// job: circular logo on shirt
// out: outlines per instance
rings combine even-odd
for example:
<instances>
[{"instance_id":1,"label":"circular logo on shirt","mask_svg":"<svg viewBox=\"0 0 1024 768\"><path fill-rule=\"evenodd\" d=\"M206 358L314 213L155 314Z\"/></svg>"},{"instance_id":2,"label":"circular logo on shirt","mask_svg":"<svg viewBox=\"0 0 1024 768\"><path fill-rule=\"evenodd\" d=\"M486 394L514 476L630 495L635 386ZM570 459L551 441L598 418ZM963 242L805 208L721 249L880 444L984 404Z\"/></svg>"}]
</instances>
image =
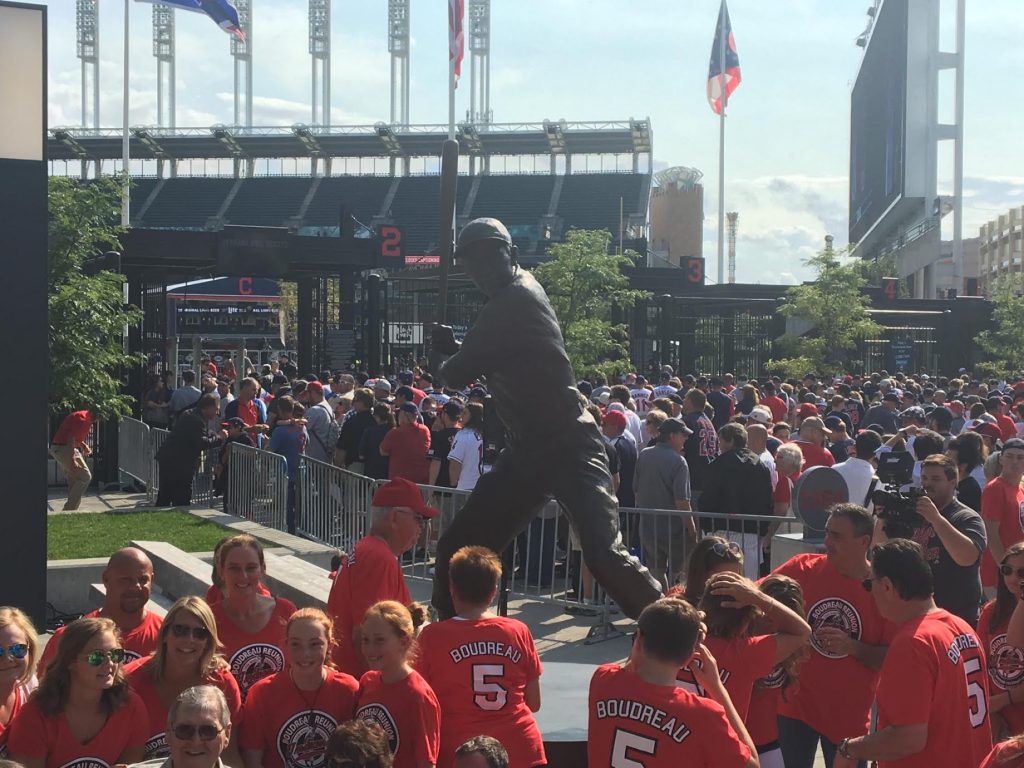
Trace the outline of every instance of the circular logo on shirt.
<instances>
[{"instance_id":1,"label":"circular logo on shirt","mask_svg":"<svg viewBox=\"0 0 1024 768\"><path fill-rule=\"evenodd\" d=\"M325 765L325 752L328 740L337 727L337 721L326 713L318 710L300 712L287 720L279 731L277 741L279 754L285 766L304 766L308 768L320 768Z\"/></svg>"},{"instance_id":2,"label":"circular logo on shirt","mask_svg":"<svg viewBox=\"0 0 1024 768\"><path fill-rule=\"evenodd\" d=\"M1024 651L1020 649L1007 644L1006 634L1001 634L992 638L990 642L990 656L991 662L989 671L992 681L1003 690L1007 690L1024 682Z\"/></svg>"},{"instance_id":3,"label":"circular logo on shirt","mask_svg":"<svg viewBox=\"0 0 1024 768\"><path fill-rule=\"evenodd\" d=\"M254 643L238 650L230 659L230 668L239 686L243 701L249 688L258 681L279 671L284 668L284 658L280 649L276 646L264 643Z\"/></svg>"},{"instance_id":4,"label":"circular logo on shirt","mask_svg":"<svg viewBox=\"0 0 1024 768\"><path fill-rule=\"evenodd\" d=\"M355 716L358 719L379 725L387 736L389 745L392 755L396 754L400 745L400 739L397 727L393 717L386 707L377 703L372 703L358 709Z\"/></svg>"},{"instance_id":5,"label":"circular logo on shirt","mask_svg":"<svg viewBox=\"0 0 1024 768\"><path fill-rule=\"evenodd\" d=\"M109 764L96 758L90 757L82 757L64 764L59 768L110 768Z\"/></svg>"},{"instance_id":6,"label":"circular logo on shirt","mask_svg":"<svg viewBox=\"0 0 1024 768\"><path fill-rule=\"evenodd\" d=\"M168 757L170 753L166 738L166 733L162 732L152 736L145 742L144 749L144 755L147 760L162 757Z\"/></svg>"},{"instance_id":7,"label":"circular logo on shirt","mask_svg":"<svg viewBox=\"0 0 1024 768\"><path fill-rule=\"evenodd\" d=\"M785 669L781 666L776 666L769 675L757 681L758 687L768 689L781 689L786 680L786 676Z\"/></svg>"},{"instance_id":8,"label":"circular logo on shirt","mask_svg":"<svg viewBox=\"0 0 1024 768\"><path fill-rule=\"evenodd\" d=\"M140 654L130 650L125 649L125 657L122 665L126 665L133 661L141 658Z\"/></svg>"},{"instance_id":9,"label":"circular logo on shirt","mask_svg":"<svg viewBox=\"0 0 1024 768\"><path fill-rule=\"evenodd\" d=\"M818 653L827 658L834 659L846 658L846 654L840 654L826 648L818 635L818 630L826 627L837 628L855 639L860 640L862 629L862 623L859 614L852 604L840 598L830 597L821 600L812 605L807 613L807 620L812 629L811 644Z\"/></svg>"}]
</instances>

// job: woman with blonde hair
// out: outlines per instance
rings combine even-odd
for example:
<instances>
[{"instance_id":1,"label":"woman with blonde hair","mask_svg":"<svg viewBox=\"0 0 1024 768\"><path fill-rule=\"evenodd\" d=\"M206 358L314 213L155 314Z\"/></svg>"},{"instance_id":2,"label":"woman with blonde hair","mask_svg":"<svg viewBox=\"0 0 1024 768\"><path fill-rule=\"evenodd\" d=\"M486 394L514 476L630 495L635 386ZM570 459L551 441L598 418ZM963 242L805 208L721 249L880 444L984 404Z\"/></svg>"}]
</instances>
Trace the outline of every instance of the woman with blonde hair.
<instances>
[{"instance_id":1,"label":"woman with blonde hair","mask_svg":"<svg viewBox=\"0 0 1024 768\"><path fill-rule=\"evenodd\" d=\"M195 596L178 599L167 613L158 635L156 651L150 656L133 662L124 670L129 685L143 700L148 711L150 725L145 750L146 760L170 755L166 737L168 709L181 692L194 686L213 685L222 691L228 704L232 723L238 725L241 706L240 690L226 662L219 652L220 644L212 611L205 601ZM229 759L234 748L234 738L228 748Z\"/></svg>"},{"instance_id":2,"label":"woman with blonde hair","mask_svg":"<svg viewBox=\"0 0 1024 768\"><path fill-rule=\"evenodd\" d=\"M239 743L246 768L306 768L313 756L321 754L339 724L350 720L354 714L359 685L355 678L335 669L330 659L334 643L333 622L322 610L304 607L293 614L287 623L285 652L288 668L254 684L248 695Z\"/></svg>"},{"instance_id":3,"label":"woman with blonde hair","mask_svg":"<svg viewBox=\"0 0 1024 768\"><path fill-rule=\"evenodd\" d=\"M70 763L101 765L129 764L142 761L148 730L148 720L144 702L128 687L121 666L125 656L117 626L112 620L103 618L83 618L70 623L61 635L56 653L43 680L11 724L7 748L11 758L27 768L58 768Z\"/></svg>"},{"instance_id":4,"label":"woman with blonde hair","mask_svg":"<svg viewBox=\"0 0 1024 768\"><path fill-rule=\"evenodd\" d=\"M37 635L31 622L23 612L15 607L0 607L0 754L6 754L6 748L9 726L28 699L31 692L36 686L35 671L40 651Z\"/></svg>"}]
</instances>

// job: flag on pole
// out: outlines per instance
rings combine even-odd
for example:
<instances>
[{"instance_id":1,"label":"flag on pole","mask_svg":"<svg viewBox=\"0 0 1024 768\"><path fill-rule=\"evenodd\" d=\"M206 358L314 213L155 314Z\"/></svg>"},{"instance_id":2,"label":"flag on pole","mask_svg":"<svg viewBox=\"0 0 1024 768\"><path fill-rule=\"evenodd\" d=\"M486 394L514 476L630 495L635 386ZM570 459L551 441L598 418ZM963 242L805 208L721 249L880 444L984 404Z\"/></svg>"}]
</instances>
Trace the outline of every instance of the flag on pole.
<instances>
[{"instance_id":1,"label":"flag on pole","mask_svg":"<svg viewBox=\"0 0 1024 768\"><path fill-rule=\"evenodd\" d=\"M213 20L226 32L233 35L243 42L245 41L245 35L242 29L238 13L232 0L136 0L136 2L147 2L205 14Z\"/></svg>"},{"instance_id":2,"label":"flag on pole","mask_svg":"<svg viewBox=\"0 0 1024 768\"><path fill-rule=\"evenodd\" d=\"M722 114L723 100L727 103L732 93L741 84L741 76L739 60L726 2L722 0L710 61L707 86L707 98L714 113L718 115ZM724 73L723 70L723 43L724 47Z\"/></svg>"},{"instance_id":3,"label":"flag on pole","mask_svg":"<svg viewBox=\"0 0 1024 768\"><path fill-rule=\"evenodd\" d=\"M464 32L463 28L464 8L464 0L449 0L448 12L449 20L449 56L450 62L454 62L454 82L456 87L461 74L461 65L464 55Z\"/></svg>"}]
</instances>

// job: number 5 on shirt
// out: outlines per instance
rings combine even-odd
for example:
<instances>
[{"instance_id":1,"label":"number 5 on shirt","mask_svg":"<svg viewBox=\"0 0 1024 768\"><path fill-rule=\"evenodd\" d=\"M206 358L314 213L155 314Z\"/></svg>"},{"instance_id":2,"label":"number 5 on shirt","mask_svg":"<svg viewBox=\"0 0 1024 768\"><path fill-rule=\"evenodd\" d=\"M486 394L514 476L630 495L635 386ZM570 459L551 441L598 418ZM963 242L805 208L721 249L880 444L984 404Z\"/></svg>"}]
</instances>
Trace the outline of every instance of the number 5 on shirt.
<instances>
[{"instance_id":1,"label":"number 5 on shirt","mask_svg":"<svg viewBox=\"0 0 1024 768\"><path fill-rule=\"evenodd\" d=\"M978 658L964 659L964 669L967 685L967 692L971 705L969 712L970 721L973 728L981 727L985 722L987 711L985 688L977 678L972 680L971 675L981 671L981 662Z\"/></svg>"},{"instance_id":2,"label":"number 5 on shirt","mask_svg":"<svg viewBox=\"0 0 1024 768\"><path fill-rule=\"evenodd\" d=\"M656 745L655 740L621 729L616 729L613 744L610 768L645 768L645 763L627 756L629 752L655 755Z\"/></svg>"},{"instance_id":3,"label":"number 5 on shirt","mask_svg":"<svg viewBox=\"0 0 1024 768\"><path fill-rule=\"evenodd\" d=\"M487 678L503 677L505 672L503 665L491 664L477 664L472 666L473 678L474 702L481 709L487 711L497 711L502 709L507 701L507 690L496 682L489 682Z\"/></svg>"}]
</instances>

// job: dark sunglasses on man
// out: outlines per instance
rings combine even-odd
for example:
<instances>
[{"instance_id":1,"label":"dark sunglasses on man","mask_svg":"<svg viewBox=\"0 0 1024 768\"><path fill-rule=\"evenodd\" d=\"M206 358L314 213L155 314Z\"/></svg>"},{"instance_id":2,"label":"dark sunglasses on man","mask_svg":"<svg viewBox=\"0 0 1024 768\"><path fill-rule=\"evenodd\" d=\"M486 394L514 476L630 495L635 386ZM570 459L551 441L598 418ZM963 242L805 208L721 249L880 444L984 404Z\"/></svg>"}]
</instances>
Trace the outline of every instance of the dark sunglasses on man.
<instances>
[{"instance_id":1,"label":"dark sunglasses on man","mask_svg":"<svg viewBox=\"0 0 1024 768\"><path fill-rule=\"evenodd\" d=\"M217 737L224 729L210 725L202 725L180 724L172 727L172 732L177 739L184 741L192 741L197 734L200 740L206 742L211 741Z\"/></svg>"}]
</instances>

